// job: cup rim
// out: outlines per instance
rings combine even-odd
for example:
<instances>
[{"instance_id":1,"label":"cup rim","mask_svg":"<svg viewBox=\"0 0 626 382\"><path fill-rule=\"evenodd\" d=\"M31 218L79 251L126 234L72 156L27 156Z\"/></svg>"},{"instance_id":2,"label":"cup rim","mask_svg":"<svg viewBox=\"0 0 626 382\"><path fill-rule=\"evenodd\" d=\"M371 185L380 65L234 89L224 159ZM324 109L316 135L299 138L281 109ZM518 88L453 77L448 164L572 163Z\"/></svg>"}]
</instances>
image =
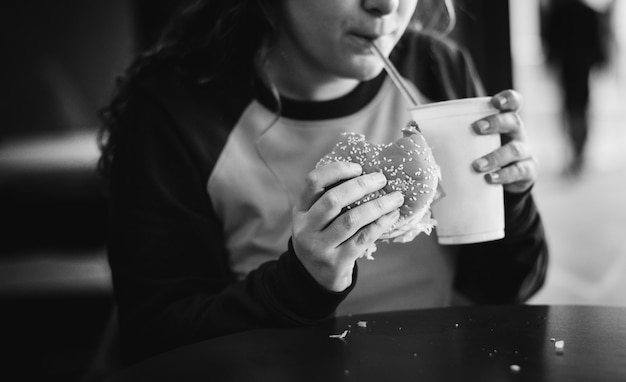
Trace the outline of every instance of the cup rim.
<instances>
[{"instance_id":1,"label":"cup rim","mask_svg":"<svg viewBox=\"0 0 626 382\"><path fill-rule=\"evenodd\" d=\"M498 110L491 102L492 97L471 97L423 104L409 109L411 115L415 117L415 119L425 119L438 118L442 117L441 110L443 108L447 109L451 109L444 114L447 117L461 115L473 115L477 114L484 115L494 114L498 112ZM419 114L419 118L415 116Z\"/></svg>"}]
</instances>

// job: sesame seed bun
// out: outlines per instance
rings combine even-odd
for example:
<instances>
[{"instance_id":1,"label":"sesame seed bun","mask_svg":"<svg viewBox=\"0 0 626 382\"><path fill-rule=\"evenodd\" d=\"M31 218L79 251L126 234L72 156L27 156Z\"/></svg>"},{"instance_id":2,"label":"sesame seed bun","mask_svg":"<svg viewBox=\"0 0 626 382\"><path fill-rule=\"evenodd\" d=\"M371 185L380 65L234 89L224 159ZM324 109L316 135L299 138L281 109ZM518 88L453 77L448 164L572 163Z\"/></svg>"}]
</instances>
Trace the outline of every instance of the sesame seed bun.
<instances>
[{"instance_id":1,"label":"sesame seed bun","mask_svg":"<svg viewBox=\"0 0 626 382\"><path fill-rule=\"evenodd\" d=\"M430 147L423 136L419 131L415 122L411 121L402 131L404 136L392 143L377 145L369 143L362 134L350 133L343 133L331 152L321 158L315 167L319 167L331 162L340 161L359 163L363 169L363 173L382 172L388 180L386 186L380 190L367 196L347 207L349 209L393 191L400 191L404 196L404 203L400 208L400 218L393 228L379 239L383 241L407 242L412 240L421 232L430 233L436 224L435 220L431 218L430 209L431 204L442 195L439 184L441 173L440 169L435 161Z\"/></svg>"}]
</instances>

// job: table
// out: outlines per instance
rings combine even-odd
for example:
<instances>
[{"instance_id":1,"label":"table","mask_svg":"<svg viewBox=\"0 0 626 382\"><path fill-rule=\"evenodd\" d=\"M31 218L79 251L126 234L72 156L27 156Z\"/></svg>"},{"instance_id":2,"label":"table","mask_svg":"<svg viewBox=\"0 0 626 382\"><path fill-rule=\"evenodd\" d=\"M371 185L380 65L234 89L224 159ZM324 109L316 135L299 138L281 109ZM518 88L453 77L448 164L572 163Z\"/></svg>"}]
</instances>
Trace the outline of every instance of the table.
<instances>
[{"instance_id":1,"label":"table","mask_svg":"<svg viewBox=\"0 0 626 382\"><path fill-rule=\"evenodd\" d=\"M358 315L338 318L323 326L292 329L266 329L250 331L205 341L156 356L121 372L111 378L110 382L137 380L158 381L386 381L626 381L626 308L591 306L552 306L521 305L513 306L457 307Z\"/></svg>"}]
</instances>

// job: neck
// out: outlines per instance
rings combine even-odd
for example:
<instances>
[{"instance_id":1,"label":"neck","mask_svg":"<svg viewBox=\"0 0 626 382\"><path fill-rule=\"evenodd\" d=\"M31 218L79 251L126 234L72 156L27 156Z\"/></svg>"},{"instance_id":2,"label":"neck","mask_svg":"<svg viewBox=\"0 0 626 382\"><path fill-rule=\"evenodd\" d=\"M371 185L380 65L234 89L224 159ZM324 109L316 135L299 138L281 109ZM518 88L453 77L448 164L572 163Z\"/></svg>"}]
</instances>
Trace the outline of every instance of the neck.
<instances>
[{"instance_id":1,"label":"neck","mask_svg":"<svg viewBox=\"0 0 626 382\"><path fill-rule=\"evenodd\" d=\"M274 84L281 95L295 100L308 101L325 101L338 98L347 94L355 88L359 84L359 80L351 78L342 78L331 74L313 70L305 65L300 65L281 54L275 54L270 59L266 68L269 78Z\"/></svg>"}]
</instances>

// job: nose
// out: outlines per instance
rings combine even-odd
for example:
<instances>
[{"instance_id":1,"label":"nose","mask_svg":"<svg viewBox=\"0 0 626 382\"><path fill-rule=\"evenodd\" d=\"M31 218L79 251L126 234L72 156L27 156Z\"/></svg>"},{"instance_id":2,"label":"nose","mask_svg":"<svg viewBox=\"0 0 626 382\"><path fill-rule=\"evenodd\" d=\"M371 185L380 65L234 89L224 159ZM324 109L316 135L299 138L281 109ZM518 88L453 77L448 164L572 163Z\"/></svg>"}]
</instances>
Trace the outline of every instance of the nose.
<instances>
[{"instance_id":1,"label":"nose","mask_svg":"<svg viewBox=\"0 0 626 382\"><path fill-rule=\"evenodd\" d=\"M368 12L378 16L383 16L392 13L396 11L399 5L399 0L363 0L363 8Z\"/></svg>"}]
</instances>

